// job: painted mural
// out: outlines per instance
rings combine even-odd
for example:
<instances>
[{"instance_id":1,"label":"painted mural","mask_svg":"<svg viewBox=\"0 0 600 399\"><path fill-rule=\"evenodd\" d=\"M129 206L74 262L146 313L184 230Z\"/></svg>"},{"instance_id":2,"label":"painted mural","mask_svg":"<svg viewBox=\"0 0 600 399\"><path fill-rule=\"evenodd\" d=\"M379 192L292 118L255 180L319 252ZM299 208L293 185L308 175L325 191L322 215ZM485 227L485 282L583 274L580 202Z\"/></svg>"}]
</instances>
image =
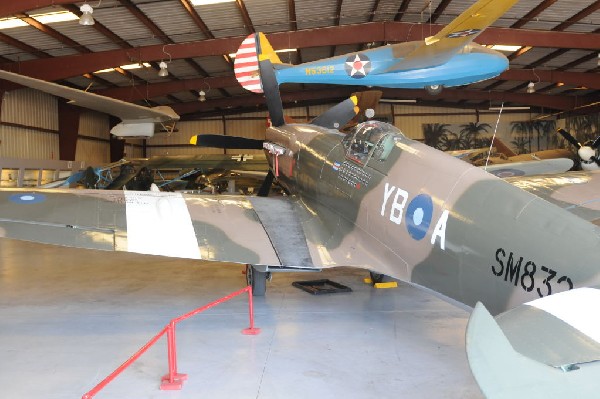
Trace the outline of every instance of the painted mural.
<instances>
[{"instance_id":1,"label":"painted mural","mask_svg":"<svg viewBox=\"0 0 600 399\"><path fill-rule=\"evenodd\" d=\"M496 137L518 154L530 153L542 150L558 148L564 148L568 146L556 132L557 124L555 120L545 120L541 121L535 121L500 123L496 132ZM489 147L493 136L495 127L487 123L471 122L463 124L445 124L441 123L423 124L423 131L425 143L443 151L460 150Z\"/></svg>"}]
</instances>

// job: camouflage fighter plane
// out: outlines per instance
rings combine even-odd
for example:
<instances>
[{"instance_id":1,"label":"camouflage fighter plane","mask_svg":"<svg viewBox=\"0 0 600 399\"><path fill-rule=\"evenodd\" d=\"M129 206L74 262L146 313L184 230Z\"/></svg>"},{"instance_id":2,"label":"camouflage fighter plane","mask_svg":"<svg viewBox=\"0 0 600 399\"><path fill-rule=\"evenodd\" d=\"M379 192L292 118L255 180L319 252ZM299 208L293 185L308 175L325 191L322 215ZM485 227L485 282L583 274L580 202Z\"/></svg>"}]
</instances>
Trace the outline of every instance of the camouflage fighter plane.
<instances>
[{"instance_id":1,"label":"camouflage fighter plane","mask_svg":"<svg viewBox=\"0 0 600 399\"><path fill-rule=\"evenodd\" d=\"M356 115L355 97L343 102L307 124L286 124L272 65L268 59L260 62L262 83L273 124L260 144L267 151L271 174L288 191L288 196L217 196L156 192L76 190L0 190L0 225L2 236L60 245L249 264L247 277L258 293L264 293L267 273L280 270L316 270L338 266L353 266L385 274L422 287L454 303L474 309L466 332L469 363L484 394L491 398L597 397L600 364L600 324L597 313L600 302L600 201L600 172L585 171L568 174L500 179L473 166L409 138L394 126L373 120L359 124L346 135L335 129ZM237 138L194 137L195 143L235 145Z\"/></svg>"},{"instance_id":2,"label":"camouflage fighter plane","mask_svg":"<svg viewBox=\"0 0 600 399\"><path fill-rule=\"evenodd\" d=\"M276 78L279 83L308 83L369 86L399 88L424 88L433 94L439 93L443 87L458 86L477 82L495 77L508 68L508 60L502 53L472 42L480 33L513 6L519 0L479 0L466 10L438 33L421 41L404 42L297 65L284 64L273 50L264 34L251 34L241 45L236 55L235 66L236 77L242 86L248 90L258 93L262 92L258 70L258 58L262 53L266 53L275 67Z\"/></svg>"}]
</instances>

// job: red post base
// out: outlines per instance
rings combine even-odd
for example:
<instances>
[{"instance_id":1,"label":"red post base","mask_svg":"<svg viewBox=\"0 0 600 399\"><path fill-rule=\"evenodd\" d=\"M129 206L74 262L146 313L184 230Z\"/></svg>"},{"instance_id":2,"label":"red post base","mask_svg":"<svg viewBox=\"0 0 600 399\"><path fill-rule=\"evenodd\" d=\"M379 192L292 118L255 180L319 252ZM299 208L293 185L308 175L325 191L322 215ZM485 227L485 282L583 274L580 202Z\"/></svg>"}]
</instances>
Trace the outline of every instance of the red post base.
<instances>
[{"instance_id":1,"label":"red post base","mask_svg":"<svg viewBox=\"0 0 600 399\"><path fill-rule=\"evenodd\" d=\"M179 373L174 375L173 382L170 382L170 378L169 374L162 377L161 380L160 390L181 390L184 382L188 378L187 374L179 374Z\"/></svg>"},{"instance_id":2,"label":"red post base","mask_svg":"<svg viewBox=\"0 0 600 399\"><path fill-rule=\"evenodd\" d=\"M256 335L260 334L260 328L248 328L243 330L242 329L242 334L247 335Z\"/></svg>"}]
</instances>

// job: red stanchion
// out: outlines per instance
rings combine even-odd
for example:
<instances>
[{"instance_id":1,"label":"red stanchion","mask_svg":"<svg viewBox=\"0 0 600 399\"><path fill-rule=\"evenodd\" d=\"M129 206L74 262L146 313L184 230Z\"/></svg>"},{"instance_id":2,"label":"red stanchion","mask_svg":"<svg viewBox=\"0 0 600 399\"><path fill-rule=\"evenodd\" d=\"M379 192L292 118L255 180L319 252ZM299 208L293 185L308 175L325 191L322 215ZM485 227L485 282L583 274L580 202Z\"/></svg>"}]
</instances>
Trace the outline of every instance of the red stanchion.
<instances>
[{"instance_id":1,"label":"red stanchion","mask_svg":"<svg viewBox=\"0 0 600 399\"><path fill-rule=\"evenodd\" d=\"M171 322L133 355L108 376L88 392L83 395L81 399L91 399L109 383L113 380L142 355L164 335L167 334L168 364L169 372L161 378L160 390L178 390L182 389L183 383L188 378L187 374L178 373L177 365L176 342L176 324L195 315L231 299L245 292L248 292L249 314L250 327L241 331L246 335L256 335L260 333L260 329L254 327L253 303L252 290L251 285L244 288L209 304L194 310L170 321Z\"/></svg>"}]
</instances>

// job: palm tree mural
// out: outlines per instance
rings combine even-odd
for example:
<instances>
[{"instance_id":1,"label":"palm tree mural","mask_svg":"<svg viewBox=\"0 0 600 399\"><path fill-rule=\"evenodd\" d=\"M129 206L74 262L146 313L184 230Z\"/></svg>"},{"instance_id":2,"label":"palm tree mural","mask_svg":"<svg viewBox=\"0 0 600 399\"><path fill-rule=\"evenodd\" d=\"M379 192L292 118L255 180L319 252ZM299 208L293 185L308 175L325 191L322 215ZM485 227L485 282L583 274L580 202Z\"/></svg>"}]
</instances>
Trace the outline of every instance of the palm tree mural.
<instances>
[{"instance_id":1,"label":"palm tree mural","mask_svg":"<svg viewBox=\"0 0 600 399\"><path fill-rule=\"evenodd\" d=\"M424 124L423 126L424 140L427 145L440 149L439 145L441 137L451 132L448 130L449 124L431 123L433 124Z\"/></svg>"},{"instance_id":2,"label":"palm tree mural","mask_svg":"<svg viewBox=\"0 0 600 399\"><path fill-rule=\"evenodd\" d=\"M536 136L537 142L537 147L536 151L545 150L550 149L550 137L553 136L557 138L559 134L556 134L556 120L538 120L531 122L532 126L532 131L534 131ZM545 148L542 148L540 142L542 138L546 138L546 143ZM557 148L556 145L551 148Z\"/></svg>"},{"instance_id":3,"label":"palm tree mural","mask_svg":"<svg viewBox=\"0 0 600 399\"><path fill-rule=\"evenodd\" d=\"M594 140L600 133L600 114L596 114L594 115L585 115L566 118L566 130L571 132L581 144L589 140Z\"/></svg>"},{"instance_id":4,"label":"palm tree mural","mask_svg":"<svg viewBox=\"0 0 600 399\"><path fill-rule=\"evenodd\" d=\"M531 151L531 139L533 128L533 124L529 121L521 121L519 122L511 122L511 134L513 137L511 144L515 147L517 154L523 154Z\"/></svg>"},{"instance_id":5,"label":"palm tree mural","mask_svg":"<svg viewBox=\"0 0 600 399\"><path fill-rule=\"evenodd\" d=\"M489 145L489 138L482 139L480 136L483 133L489 133L488 129L491 129L491 127L488 123L470 122L466 124L460 125L460 136L465 135L465 142L467 146L461 149L479 148Z\"/></svg>"}]
</instances>

